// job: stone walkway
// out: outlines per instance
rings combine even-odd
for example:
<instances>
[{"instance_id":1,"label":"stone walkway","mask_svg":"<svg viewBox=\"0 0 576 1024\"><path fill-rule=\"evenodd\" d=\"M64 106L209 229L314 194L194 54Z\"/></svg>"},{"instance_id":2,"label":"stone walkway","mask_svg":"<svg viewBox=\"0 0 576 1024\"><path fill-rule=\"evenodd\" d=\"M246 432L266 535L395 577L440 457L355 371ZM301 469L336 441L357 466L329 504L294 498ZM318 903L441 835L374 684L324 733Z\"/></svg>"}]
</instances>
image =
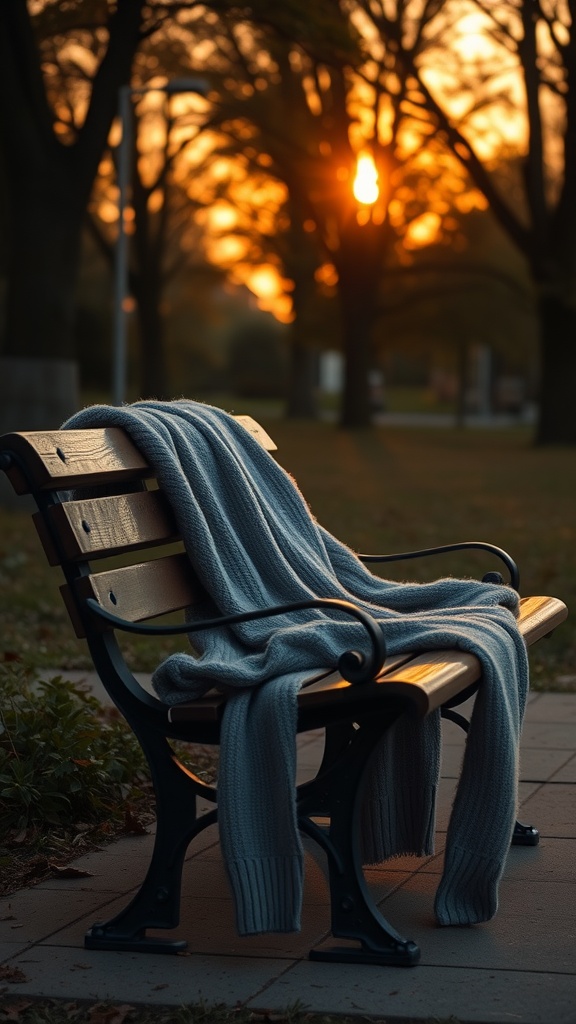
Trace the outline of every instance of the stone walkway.
<instances>
[{"instance_id":1,"label":"stone walkway","mask_svg":"<svg viewBox=\"0 0 576 1024\"><path fill-rule=\"evenodd\" d=\"M307 847L303 927L299 935L270 935L241 939L235 933L231 903L214 826L201 835L190 847L183 889L181 925L171 934L188 940L188 952L177 956L85 951L83 933L97 920L106 919L125 905L146 869L153 837L130 837L78 859L75 866L91 873L85 877L49 880L0 901L0 984L8 994L165 1005L204 1003L242 1004L254 1009L282 1010L298 1002L309 1010L391 1019L534 1024L576 1024L576 694L532 694L528 710L522 743L521 820L539 828L542 838L538 848L511 848L501 892L500 908L494 920L478 927L438 929L432 918L433 898L441 867L446 825L462 750L462 732L445 722L443 775L438 820L437 855L427 859L407 858L367 872L367 878L385 915L403 935L416 941L423 951L420 965L411 969L319 963L307 960L308 949L325 941L329 929L328 894L321 864ZM303 777L317 764L321 744L319 735L301 737L299 765Z\"/></svg>"}]
</instances>

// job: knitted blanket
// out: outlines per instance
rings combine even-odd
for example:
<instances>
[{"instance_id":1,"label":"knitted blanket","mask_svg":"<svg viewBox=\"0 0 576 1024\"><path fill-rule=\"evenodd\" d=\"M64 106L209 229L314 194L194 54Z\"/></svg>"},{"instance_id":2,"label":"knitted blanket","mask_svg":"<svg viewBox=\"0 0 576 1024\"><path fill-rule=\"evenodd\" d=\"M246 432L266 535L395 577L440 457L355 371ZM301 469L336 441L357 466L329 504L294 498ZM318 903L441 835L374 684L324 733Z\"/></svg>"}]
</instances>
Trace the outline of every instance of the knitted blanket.
<instances>
[{"instance_id":1,"label":"knitted blanket","mask_svg":"<svg viewBox=\"0 0 576 1024\"><path fill-rule=\"evenodd\" d=\"M508 587L450 578L427 584L396 583L374 576L351 551L318 525L292 479L234 418L211 406L183 400L167 403L147 401L124 407L93 406L79 412L63 425L68 428L122 426L147 458L172 505L193 567L212 600L201 616L236 613L315 597L341 598L358 604L382 623L388 654L453 647L474 653L481 661L484 677L475 702L459 783L448 830L444 870L434 901L439 924L467 924L488 920L497 910L499 885L515 819L519 737L528 687L527 653L515 621L519 596ZM221 843L234 896L239 934L299 930L303 863L295 806L297 694L303 680L317 670L335 667L342 651L367 648L363 626L336 611L308 610L190 635L195 654L179 653L168 658L155 672L154 685L161 699L172 704L196 698L217 685L229 692L222 729L218 802ZM438 711L419 723L402 715L372 759L363 812L363 852L365 864L407 853L432 854L440 757L440 717Z\"/></svg>"}]
</instances>

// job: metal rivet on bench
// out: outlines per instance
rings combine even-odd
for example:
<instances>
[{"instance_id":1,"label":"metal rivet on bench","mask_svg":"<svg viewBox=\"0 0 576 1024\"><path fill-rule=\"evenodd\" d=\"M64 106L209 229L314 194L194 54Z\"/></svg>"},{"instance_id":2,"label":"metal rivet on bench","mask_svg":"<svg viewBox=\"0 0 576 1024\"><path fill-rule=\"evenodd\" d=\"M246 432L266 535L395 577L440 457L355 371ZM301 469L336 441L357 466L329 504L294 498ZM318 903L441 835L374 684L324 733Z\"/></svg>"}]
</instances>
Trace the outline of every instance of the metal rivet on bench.
<instances>
[{"instance_id":1,"label":"metal rivet on bench","mask_svg":"<svg viewBox=\"0 0 576 1024\"><path fill-rule=\"evenodd\" d=\"M66 462L66 456L65 454L60 447L56 447L56 453L61 460L62 462Z\"/></svg>"},{"instance_id":2,"label":"metal rivet on bench","mask_svg":"<svg viewBox=\"0 0 576 1024\"><path fill-rule=\"evenodd\" d=\"M109 598L112 604L116 605L117 603L117 599L115 594L111 591L109 594Z\"/></svg>"},{"instance_id":3,"label":"metal rivet on bench","mask_svg":"<svg viewBox=\"0 0 576 1024\"><path fill-rule=\"evenodd\" d=\"M81 524L83 529L86 533L90 533L91 529L90 525L88 524L86 520L82 520Z\"/></svg>"}]
</instances>

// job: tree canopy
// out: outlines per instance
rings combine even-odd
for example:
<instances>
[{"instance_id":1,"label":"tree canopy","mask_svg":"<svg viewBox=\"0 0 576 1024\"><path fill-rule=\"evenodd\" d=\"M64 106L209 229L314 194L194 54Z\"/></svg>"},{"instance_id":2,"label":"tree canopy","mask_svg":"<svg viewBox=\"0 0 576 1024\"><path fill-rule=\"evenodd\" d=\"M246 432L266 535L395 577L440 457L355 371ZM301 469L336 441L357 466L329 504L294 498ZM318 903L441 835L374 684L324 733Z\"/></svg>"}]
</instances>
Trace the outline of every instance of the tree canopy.
<instances>
[{"instance_id":1,"label":"tree canopy","mask_svg":"<svg viewBox=\"0 0 576 1024\"><path fill-rule=\"evenodd\" d=\"M181 4L175 0L74 2L6 0L0 11L0 116L3 127L2 160L9 194L6 352L72 354L74 291L83 219L97 174L113 205L112 164L102 159L111 141L120 84L162 89L173 78L201 73L211 85L205 106L170 106L168 133L156 144L148 107L142 102L141 140L133 195L141 265L167 268L163 239L184 250L191 224L196 245L202 237L206 255L232 275L273 296L278 316L304 323L313 292L329 285L338 295L340 335L347 366L341 423L359 427L369 423L368 372L374 358L375 326L381 325L390 273L419 265L418 253L432 242L450 247L459 235L458 216L487 205L528 266L540 313L540 442L576 442L571 396L576 378L576 49L575 42L576 0L349 0L233 3L229 0ZM372 170L374 193L370 199L353 187L361 160ZM161 297L150 276L139 303L153 296L157 311ZM164 183L168 169L173 182L170 229Z\"/></svg>"}]
</instances>

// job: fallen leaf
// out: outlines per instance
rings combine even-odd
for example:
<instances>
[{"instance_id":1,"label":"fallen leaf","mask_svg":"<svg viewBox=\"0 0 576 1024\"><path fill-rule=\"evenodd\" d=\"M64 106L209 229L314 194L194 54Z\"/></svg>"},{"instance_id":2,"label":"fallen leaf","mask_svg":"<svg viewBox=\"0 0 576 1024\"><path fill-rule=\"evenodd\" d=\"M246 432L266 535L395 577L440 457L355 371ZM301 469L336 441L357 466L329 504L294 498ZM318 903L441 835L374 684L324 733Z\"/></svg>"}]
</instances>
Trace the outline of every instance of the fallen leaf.
<instances>
[{"instance_id":1,"label":"fallen leaf","mask_svg":"<svg viewBox=\"0 0 576 1024\"><path fill-rule=\"evenodd\" d=\"M1 1020L12 1021L19 1021L23 1012L33 1005L31 1001L27 1000L19 1000L16 1002L3 1004L0 1010Z\"/></svg>"},{"instance_id":2,"label":"fallen leaf","mask_svg":"<svg viewBox=\"0 0 576 1024\"><path fill-rule=\"evenodd\" d=\"M129 808L126 808L125 813L125 827L127 831L133 834L143 835L147 835L148 831L140 819L137 818Z\"/></svg>"},{"instance_id":3,"label":"fallen leaf","mask_svg":"<svg viewBox=\"0 0 576 1024\"><path fill-rule=\"evenodd\" d=\"M25 974L19 967L5 964L0 966L0 979L8 982L12 984L22 983L28 980L27 976Z\"/></svg>"},{"instance_id":4,"label":"fallen leaf","mask_svg":"<svg viewBox=\"0 0 576 1024\"><path fill-rule=\"evenodd\" d=\"M133 1011L134 1007L126 1004L115 1006L100 1003L90 1008L87 1018L88 1024L123 1024L129 1014Z\"/></svg>"},{"instance_id":5,"label":"fallen leaf","mask_svg":"<svg viewBox=\"0 0 576 1024\"><path fill-rule=\"evenodd\" d=\"M168 983L161 983L156 985L150 990L152 991L156 991L164 989L168 987Z\"/></svg>"},{"instance_id":6,"label":"fallen leaf","mask_svg":"<svg viewBox=\"0 0 576 1024\"><path fill-rule=\"evenodd\" d=\"M61 866L50 863L49 866L51 873L56 877L66 878L87 877L93 877L93 873L86 870L80 869L70 865Z\"/></svg>"}]
</instances>

